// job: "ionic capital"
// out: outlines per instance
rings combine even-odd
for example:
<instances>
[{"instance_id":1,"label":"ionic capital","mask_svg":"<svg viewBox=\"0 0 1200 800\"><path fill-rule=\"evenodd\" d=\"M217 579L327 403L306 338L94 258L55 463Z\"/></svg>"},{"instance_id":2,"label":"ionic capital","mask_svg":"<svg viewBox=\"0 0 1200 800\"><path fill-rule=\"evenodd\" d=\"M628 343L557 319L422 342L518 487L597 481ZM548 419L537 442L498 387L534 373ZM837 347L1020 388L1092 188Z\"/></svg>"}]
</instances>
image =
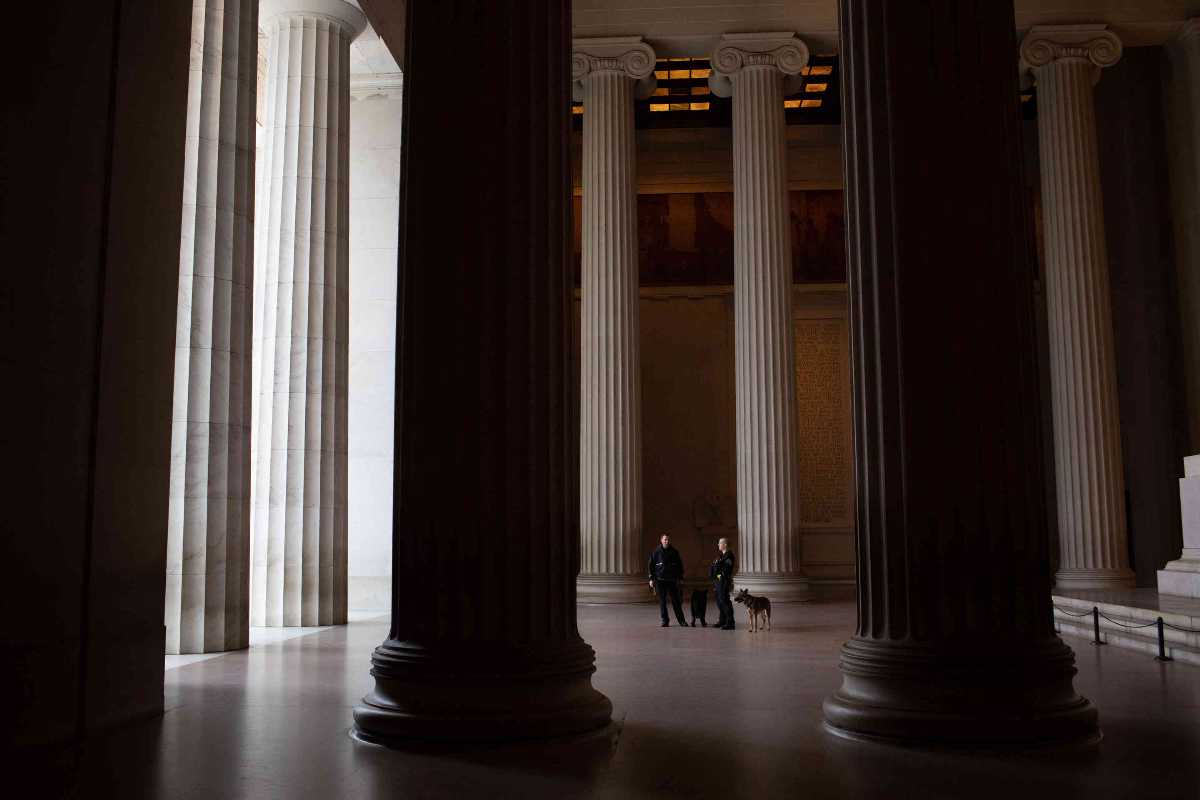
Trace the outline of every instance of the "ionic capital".
<instances>
[{"instance_id":1,"label":"ionic capital","mask_svg":"<svg viewBox=\"0 0 1200 800\"><path fill-rule=\"evenodd\" d=\"M1097 68L1097 78L1099 69L1113 66L1120 60L1123 50L1121 40L1103 24L1035 26L1026 35L1020 47L1021 69L1036 71L1041 68L1062 61L1085 62Z\"/></svg>"},{"instance_id":2,"label":"ionic capital","mask_svg":"<svg viewBox=\"0 0 1200 800\"><path fill-rule=\"evenodd\" d=\"M725 34L711 57L712 72L709 81L713 93L723 98L732 95L732 77L746 68L761 67L777 69L786 76L798 75L808 63L810 54L807 45L794 34L789 32L774 32L770 33L749 33Z\"/></svg>"},{"instance_id":3,"label":"ionic capital","mask_svg":"<svg viewBox=\"0 0 1200 800\"><path fill-rule=\"evenodd\" d=\"M656 52L638 36L573 39L572 78L576 99L582 99L582 83L590 75L602 72L615 72L638 82L639 94L646 95L654 89L653 74L656 62Z\"/></svg>"}]
</instances>

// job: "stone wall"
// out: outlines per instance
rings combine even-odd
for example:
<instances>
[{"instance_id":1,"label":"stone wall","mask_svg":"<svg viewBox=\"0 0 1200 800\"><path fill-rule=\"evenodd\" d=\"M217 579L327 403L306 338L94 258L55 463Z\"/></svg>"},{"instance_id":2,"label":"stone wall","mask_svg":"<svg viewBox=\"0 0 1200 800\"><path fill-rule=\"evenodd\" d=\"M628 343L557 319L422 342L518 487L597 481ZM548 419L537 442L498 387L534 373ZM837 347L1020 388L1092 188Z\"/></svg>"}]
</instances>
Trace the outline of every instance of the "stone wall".
<instances>
[{"instance_id":1,"label":"stone wall","mask_svg":"<svg viewBox=\"0 0 1200 800\"><path fill-rule=\"evenodd\" d=\"M1175 272L1175 238L1173 233L1162 90L1163 48L1127 48L1120 62L1106 71L1095 90L1110 275L1131 563L1139 586L1156 587L1157 570L1178 555L1182 546L1178 485L1183 457L1190 454L1187 435L1185 375Z\"/></svg>"},{"instance_id":2,"label":"stone wall","mask_svg":"<svg viewBox=\"0 0 1200 800\"><path fill-rule=\"evenodd\" d=\"M737 552L733 296L732 286L644 287L641 291L641 361L642 367L644 550L647 557L664 531L681 552L689 581L703 582L719 536L728 537ZM852 584L854 573L853 514L854 494L847 309L844 285L794 286L801 495L801 545L804 567L820 597ZM573 326L578 343L579 307L577 298Z\"/></svg>"},{"instance_id":3,"label":"stone wall","mask_svg":"<svg viewBox=\"0 0 1200 800\"><path fill-rule=\"evenodd\" d=\"M398 88L354 91L351 103L350 152L350 298L348 561L349 610L389 610L391 562L395 376L396 295L402 91Z\"/></svg>"}]
</instances>

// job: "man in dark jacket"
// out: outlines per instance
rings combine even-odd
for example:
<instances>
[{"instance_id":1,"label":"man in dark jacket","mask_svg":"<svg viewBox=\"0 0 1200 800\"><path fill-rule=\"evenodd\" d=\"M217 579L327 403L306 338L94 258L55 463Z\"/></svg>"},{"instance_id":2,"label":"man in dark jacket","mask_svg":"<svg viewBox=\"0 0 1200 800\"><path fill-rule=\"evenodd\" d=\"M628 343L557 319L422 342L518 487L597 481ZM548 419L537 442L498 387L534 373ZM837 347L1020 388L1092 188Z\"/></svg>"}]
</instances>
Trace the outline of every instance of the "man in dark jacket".
<instances>
[{"instance_id":1,"label":"man in dark jacket","mask_svg":"<svg viewBox=\"0 0 1200 800\"><path fill-rule=\"evenodd\" d=\"M669 593L677 620L681 626L688 627L682 607L679 583L683 576L683 563L679 552L671 546L668 533L661 536L661 545L652 553L648 562L649 583L651 588L657 590L660 606L661 624L663 628L670 626L666 602Z\"/></svg>"},{"instance_id":2,"label":"man in dark jacket","mask_svg":"<svg viewBox=\"0 0 1200 800\"><path fill-rule=\"evenodd\" d=\"M722 537L718 541L719 556L715 559L710 567L710 578L713 582L715 594L720 616L717 628L727 630L734 630L734 614L730 597L732 582L736 559L733 552L729 550L726 538Z\"/></svg>"}]
</instances>

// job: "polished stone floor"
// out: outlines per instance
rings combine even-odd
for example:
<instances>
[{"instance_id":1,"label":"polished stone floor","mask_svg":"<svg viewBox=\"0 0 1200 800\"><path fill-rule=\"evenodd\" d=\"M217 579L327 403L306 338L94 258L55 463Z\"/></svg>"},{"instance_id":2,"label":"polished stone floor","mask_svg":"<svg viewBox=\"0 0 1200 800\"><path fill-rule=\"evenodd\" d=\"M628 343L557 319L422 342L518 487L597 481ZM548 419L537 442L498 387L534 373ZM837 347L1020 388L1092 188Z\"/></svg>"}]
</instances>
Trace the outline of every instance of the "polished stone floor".
<instances>
[{"instance_id":1,"label":"polished stone floor","mask_svg":"<svg viewBox=\"0 0 1200 800\"><path fill-rule=\"evenodd\" d=\"M1099 705L1105 740L1094 749L1001 755L935 752L848 742L822 730L820 701L838 685L837 650L854 625L852 603L778 606L772 633L658 627L656 607L580 607L581 628L599 654L595 684L613 700L618 720L606 733L571 742L515 747L395 752L356 743L347 736L351 708L370 686L368 655L386 633L386 619L366 620L171 669L166 676L166 713L162 718L127 727L92 746L72 776L80 797L243 798L432 798L436 797L759 798L793 797L932 798L1200 798L1200 668L1159 663L1146 655L1069 640L1079 656L1078 688Z\"/></svg>"}]
</instances>

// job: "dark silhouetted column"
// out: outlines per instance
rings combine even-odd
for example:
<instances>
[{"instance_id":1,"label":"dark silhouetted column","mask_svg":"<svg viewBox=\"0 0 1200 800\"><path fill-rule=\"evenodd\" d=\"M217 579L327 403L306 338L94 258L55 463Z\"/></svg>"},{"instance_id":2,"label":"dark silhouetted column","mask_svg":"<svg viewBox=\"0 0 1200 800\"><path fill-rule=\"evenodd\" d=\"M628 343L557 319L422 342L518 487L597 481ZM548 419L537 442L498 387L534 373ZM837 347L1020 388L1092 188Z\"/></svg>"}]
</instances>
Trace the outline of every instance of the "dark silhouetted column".
<instances>
[{"instance_id":1,"label":"dark silhouetted column","mask_svg":"<svg viewBox=\"0 0 1200 800\"><path fill-rule=\"evenodd\" d=\"M843 686L824 705L829 728L847 736L915 742L1001 745L1084 739L1097 734L1097 711L1073 689L1074 656L1054 632L1040 441L1030 218L1022 194L1014 13L1011 0L937 0L917 5L899 0L841 0L846 170L858 497L858 630L842 654Z\"/></svg>"},{"instance_id":2,"label":"dark silhouetted column","mask_svg":"<svg viewBox=\"0 0 1200 800\"><path fill-rule=\"evenodd\" d=\"M408 739L509 739L561 735L601 727L609 721L612 704L590 686L595 656L577 630L575 598L579 565L577 416L568 402L568 145L570 29L568 0L510 2L408 2L402 163L392 624L388 638L372 656L375 688L354 711L358 737L389 744Z\"/></svg>"}]
</instances>

